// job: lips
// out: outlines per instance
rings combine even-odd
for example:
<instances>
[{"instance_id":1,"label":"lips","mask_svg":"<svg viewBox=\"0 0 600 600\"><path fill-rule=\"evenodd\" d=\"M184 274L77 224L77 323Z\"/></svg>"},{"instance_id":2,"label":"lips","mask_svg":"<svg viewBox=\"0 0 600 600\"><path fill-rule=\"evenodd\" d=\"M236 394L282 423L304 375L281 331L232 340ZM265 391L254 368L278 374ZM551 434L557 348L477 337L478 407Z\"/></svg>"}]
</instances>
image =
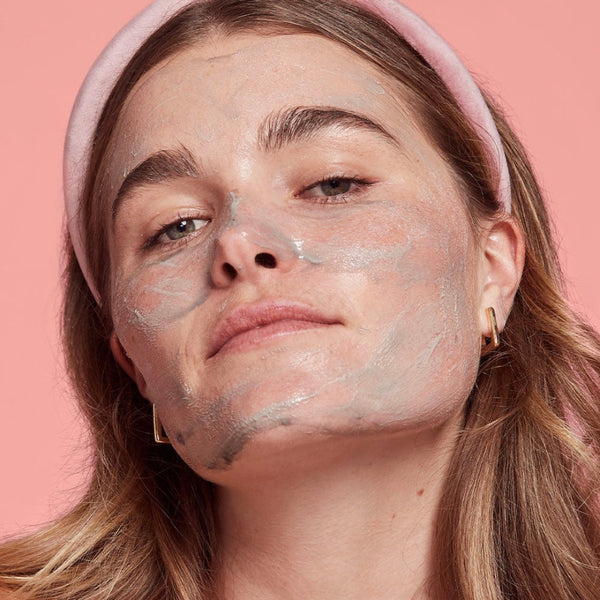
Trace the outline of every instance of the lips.
<instances>
[{"instance_id":1,"label":"lips","mask_svg":"<svg viewBox=\"0 0 600 600\"><path fill-rule=\"evenodd\" d=\"M250 305L241 306L235 309L217 326L210 340L208 358L215 356L219 352L252 347L275 337L309 329L341 324L341 320L329 317L306 305L299 303L276 301L271 301Z\"/></svg>"}]
</instances>

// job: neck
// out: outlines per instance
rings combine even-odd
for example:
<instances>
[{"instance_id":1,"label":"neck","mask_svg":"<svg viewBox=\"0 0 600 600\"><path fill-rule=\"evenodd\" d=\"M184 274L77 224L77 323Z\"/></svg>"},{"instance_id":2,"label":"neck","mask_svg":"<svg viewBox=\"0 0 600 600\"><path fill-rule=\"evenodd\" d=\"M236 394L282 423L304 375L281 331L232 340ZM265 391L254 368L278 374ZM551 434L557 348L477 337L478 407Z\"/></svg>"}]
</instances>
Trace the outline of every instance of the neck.
<instances>
[{"instance_id":1,"label":"neck","mask_svg":"<svg viewBox=\"0 0 600 600\"><path fill-rule=\"evenodd\" d=\"M258 475L217 487L222 595L227 600L331 598L357 599L426 598L425 588L428 577L433 525L440 498L444 475L455 440L456 424L447 424L435 430L394 436L355 437L331 441L331 448L320 448L315 459L288 459L287 469L263 479ZM311 466L307 468L294 468L295 464Z\"/></svg>"}]
</instances>

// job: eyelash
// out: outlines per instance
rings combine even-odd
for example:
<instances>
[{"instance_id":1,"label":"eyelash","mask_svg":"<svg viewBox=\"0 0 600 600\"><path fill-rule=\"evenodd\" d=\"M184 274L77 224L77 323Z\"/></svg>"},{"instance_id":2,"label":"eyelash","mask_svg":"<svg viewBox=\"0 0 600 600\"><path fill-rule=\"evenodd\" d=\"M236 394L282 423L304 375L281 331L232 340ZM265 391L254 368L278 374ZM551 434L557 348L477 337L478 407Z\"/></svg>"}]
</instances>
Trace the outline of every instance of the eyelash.
<instances>
[{"instance_id":1,"label":"eyelash","mask_svg":"<svg viewBox=\"0 0 600 600\"><path fill-rule=\"evenodd\" d=\"M185 215L178 214L177 219L158 226L158 230L145 242L142 249L144 250L148 250L158 245L163 244L169 245L171 247L187 243L203 228L201 227L190 233L189 235L185 235L181 238L168 241L160 242L161 236L166 235L167 231L174 226L187 221L206 221L207 224L211 222L211 219L198 215Z\"/></svg>"},{"instance_id":2,"label":"eyelash","mask_svg":"<svg viewBox=\"0 0 600 600\"><path fill-rule=\"evenodd\" d=\"M363 192L365 188L373 184L373 182L358 178L339 175L326 177L306 187L299 193L295 195L296 198L308 200L315 204L345 204L354 196ZM178 239L168 241L160 242L161 236L166 235L167 231L181 222L200 220L210 223L211 219L206 218L198 215L183 215L179 214L177 219L158 226L158 230L143 245L143 250L148 250L160 244L166 244L172 247L188 243L201 228L198 229ZM339 185L341 183L349 183L351 187L348 191L337 194L318 196L306 196L307 193L327 183L337 183Z\"/></svg>"},{"instance_id":3,"label":"eyelash","mask_svg":"<svg viewBox=\"0 0 600 600\"><path fill-rule=\"evenodd\" d=\"M363 192L365 188L373 184L374 182L354 177L350 177L343 175L335 175L326 177L318 181L303 189L300 193L295 195L296 198L303 198L318 204L343 204L348 202L355 195ZM348 191L338 194L325 195L321 196L306 196L305 194L310 191L315 189L324 184L333 182L346 183L355 186Z\"/></svg>"}]
</instances>

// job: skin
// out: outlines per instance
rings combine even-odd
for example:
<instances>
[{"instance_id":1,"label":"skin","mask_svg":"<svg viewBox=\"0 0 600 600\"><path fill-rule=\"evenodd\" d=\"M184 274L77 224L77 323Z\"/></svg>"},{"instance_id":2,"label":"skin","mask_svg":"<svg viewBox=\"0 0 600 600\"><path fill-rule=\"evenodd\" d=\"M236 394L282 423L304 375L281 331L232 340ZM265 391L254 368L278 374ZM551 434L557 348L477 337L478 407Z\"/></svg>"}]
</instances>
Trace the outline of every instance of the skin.
<instances>
[{"instance_id":1,"label":"skin","mask_svg":"<svg viewBox=\"0 0 600 600\"><path fill-rule=\"evenodd\" d=\"M119 197L118 211L106 211L111 227L112 309L115 327L112 344L115 357L156 407L175 450L199 475L217 484L225 598L420 597L428 571L427 553L444 471L478 367L482 333L490 332L484 309L495 306L501 328L509 311L522 267L521 235L510 219L484 225L475 236L454 178L417 123L400 91L371 65L331 41L307 34L266 37L248 34L214 39L181 53L147 73L129 96L116 131L110 174L112 197ZM293 320L280 330L267 329L233 338L215 354L214 341L225 321L241 307L290 301L316 312L324 322L301 327ZM306 136L264 147L265 123L291 107L334 108L366 117L386 132L348 123L333 123ZM128 175L150 156L163 150L185 154L191 164L177 176L117 193Z\"/></svg>"}]
</instances>

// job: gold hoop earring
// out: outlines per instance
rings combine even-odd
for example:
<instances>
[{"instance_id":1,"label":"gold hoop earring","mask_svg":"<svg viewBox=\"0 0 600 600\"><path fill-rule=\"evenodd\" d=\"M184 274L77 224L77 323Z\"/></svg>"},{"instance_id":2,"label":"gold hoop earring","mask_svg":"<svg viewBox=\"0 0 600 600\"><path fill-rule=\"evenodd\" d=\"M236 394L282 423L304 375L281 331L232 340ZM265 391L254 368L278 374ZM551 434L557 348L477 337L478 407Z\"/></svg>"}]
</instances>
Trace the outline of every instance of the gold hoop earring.
<instances>
[{"instance_id":1,"label":"gold hoop earring","mask_svg":"<svg viewBox=\"0 0 600 600\"><path fill-rule=\"evenodd\" d=\"M168 438L160 420L155 404L152 404L153 419L154 439L157 444L170 444L169 438Z\"/></svg>"},{"instance_id":2,"label":"gold hoop earring","mask_svg":"<svg viewBox=\"0 0 600 600\"><path fill-rule=\"evenodd\" d=\"M486 313L491 332L491 337L486 337L486 335L482 333L482 341L481 356L484 356L497 349L500 344L500 339L494 307L489 307L486 309Z\"/></svg>"}]
</instances>

